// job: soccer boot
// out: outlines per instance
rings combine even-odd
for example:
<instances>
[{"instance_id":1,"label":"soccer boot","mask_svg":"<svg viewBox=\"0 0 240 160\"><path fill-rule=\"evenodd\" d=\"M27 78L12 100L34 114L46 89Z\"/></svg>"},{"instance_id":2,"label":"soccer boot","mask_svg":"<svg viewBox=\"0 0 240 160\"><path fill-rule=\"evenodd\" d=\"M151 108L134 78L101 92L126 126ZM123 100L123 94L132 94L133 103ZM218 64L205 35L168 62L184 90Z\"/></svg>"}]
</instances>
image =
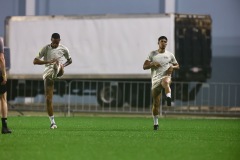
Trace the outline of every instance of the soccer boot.
<instances>
[{"instance_id":1,"label":"soccer boot","mask_svg":"<svg viewBox=\"0 0 240 160\"><path fill-rule=\"evenodd\" d=\"M53 122L50 126L50 129L56 129L57 127L58 126L54 123Z\"/></svg>"},{"instance_id":2,"label":"soccer boot","mask_svg":"<svg viewBox=\"0 0 240 160\"><path fill-rule=\"evenodd\" d=\"M9 129L10 128L5 127L2 127L2 134L9 134L13 132Z\"/></svg>"},{"instance_id":3,"label":"soccer boot","mask_svg":"<svg viewBox=\"0 0 240 160\"><path fill-rule=\"evenodd\" d=\"M171 98L169 97L167 97L167 106L171 106Z\"/></svg>"},{"instance_id":4,"label":"soccer boot","mask_svg":"<svg viewBox=\"0 0 240 160\"><path fill-rule=\"evenodd\" d=\"M159 130L159 125L154 125L153 128L155 130Z\"/></svg>"}]
</instances>

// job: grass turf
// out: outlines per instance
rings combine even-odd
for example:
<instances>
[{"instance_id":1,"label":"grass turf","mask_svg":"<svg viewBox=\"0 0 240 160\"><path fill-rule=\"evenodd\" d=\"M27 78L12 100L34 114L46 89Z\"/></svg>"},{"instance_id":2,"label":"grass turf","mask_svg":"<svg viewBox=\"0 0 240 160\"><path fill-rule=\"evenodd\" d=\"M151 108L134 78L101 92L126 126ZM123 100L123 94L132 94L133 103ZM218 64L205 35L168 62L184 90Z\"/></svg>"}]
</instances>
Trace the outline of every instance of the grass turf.
<instances>
[{"instance_id":1,"label":"grass turf","mask_svg":"<svg viewBox=\"0 0 240 160\"><path fill-rule=\"evenodd\" d=\"M160 127L159 131L153 131L152 118L136 117L103 117L91 116L87 117L55 117L59 129L49 130L49 119L46 117L9 117L8 122L14 133L7 135L0 135L0 159L4 160L8 159L13 160L41 160L45 159L58 160L66 160L64 159L77 160L81 159L84 160L144 160L160 159L167 160L234 160L240 158L240 119L191 119L167 118L159 119Z\"/></svg>"}]
</instances>

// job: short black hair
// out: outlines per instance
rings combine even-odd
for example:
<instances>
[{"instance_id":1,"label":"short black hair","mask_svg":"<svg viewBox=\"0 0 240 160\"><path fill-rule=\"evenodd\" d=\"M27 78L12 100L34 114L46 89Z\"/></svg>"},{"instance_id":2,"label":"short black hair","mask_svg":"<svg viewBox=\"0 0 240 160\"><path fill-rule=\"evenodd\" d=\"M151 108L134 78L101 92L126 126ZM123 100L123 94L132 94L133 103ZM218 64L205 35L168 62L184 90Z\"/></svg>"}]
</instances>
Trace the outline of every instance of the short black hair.
<instances>
[{"instance_id":1,"label":"short black hair","mask_svg":"<svg viewBox=\"0 0 240 160\"><path fill-rule=\"evenodd\" d=\"M166 36L160 36L158 39L158 43L161 39L165 39L167 41L168 40Z\"/></svg>"},{"instance_id":2,"label":"short black hair","mask_svg":"<svg viewBox=\"0 0 240 160\"><path fill-rule=\"evenodd\" d=\"M51 38L56 39L60 39L60 35L57 33L53 33L51 37Z\"/></svg>"}]
</instances>

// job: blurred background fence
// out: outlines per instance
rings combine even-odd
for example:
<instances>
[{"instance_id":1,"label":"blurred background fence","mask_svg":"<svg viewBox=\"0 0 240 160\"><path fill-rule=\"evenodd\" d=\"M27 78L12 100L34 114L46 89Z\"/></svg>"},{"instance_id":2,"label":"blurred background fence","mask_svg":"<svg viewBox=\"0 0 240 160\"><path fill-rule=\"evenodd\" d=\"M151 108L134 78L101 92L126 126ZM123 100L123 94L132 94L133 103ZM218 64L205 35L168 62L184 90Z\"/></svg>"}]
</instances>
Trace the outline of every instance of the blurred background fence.
<instances>
[{"instance_id":1,"label":"blurred background fence","mask_svg":"<svg viewBox=\"0 0 240 160\"><path fill-rule=\"evenodd\" d=\"M66 115L70 115L79 112L123 113L132 114L151 114L151 104L152 100L151 95L151 82L131 81L102 81L80 80L73 80L69 81L65 80L59 80L55 82L54 97L53 95L54 110L57 112L61 112ZM162 97L161 110L161 115L168 114L197 114L212 115L235 116L240 116L240 83L211 83L189 82L175 82L171 84L172 92L172 106L170 107L166 106L164 93ZM44 112L46 111L43 80L14 80L8 79L8 100L9 110L20 111L35 111Z\"/></svg>"}]
</instances>

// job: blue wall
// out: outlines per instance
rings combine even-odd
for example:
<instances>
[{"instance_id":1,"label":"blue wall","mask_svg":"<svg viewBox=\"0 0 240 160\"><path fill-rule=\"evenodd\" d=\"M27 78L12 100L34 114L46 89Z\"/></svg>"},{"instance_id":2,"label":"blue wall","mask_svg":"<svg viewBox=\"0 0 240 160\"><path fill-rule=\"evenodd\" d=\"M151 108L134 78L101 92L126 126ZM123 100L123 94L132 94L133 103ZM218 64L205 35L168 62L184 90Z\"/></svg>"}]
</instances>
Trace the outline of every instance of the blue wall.
<instances>
[{"instance_id":1,"label":"blue wall","mask_svg":"<svg viewBox=\"0 0 240 160\"><path fill-rule=\"evenodd\" d=\"M156 0L152 0L148 1L144 0L86 0L54 0L38 0L39 5L43 7L39 7L39 14L46 14L55 15L53 14L61 15L65 15L86 14L117 14L136 13L159 13L160 7L160 2L162 1ZM44 6L48 6L44 8L43 8ZM47 5L45 4L48 3Z\"/></svg>"},{"instance_id":2,"label":"blue wall","mask_svg":"<svg viewBox=\"0 0 240 160\"><path fill-rule=\"evenodd\" d=\"M240 11L240 0L176 0L176 12L183 13L210 14L212 18L213 22L213 29L212 33L213 39L213 56L240 56L238 49L240 45L240 33L239 29L240 23L239 19ZM164 0L96 0L36 0L36 8L35 6L36 15L75 15L98 14L115 14L138 13L164 13ZM21 15L25 15L25 0L0 0L0 5L2 6L0 12L0 36L4 36L4 20L6 16Z\"/></svg>"},{"instance_id":3,"label":"blue wall","mask_svg":"<svg viewBox=\"0 0 240 160\"><path fill-rule=\"evenodd\" d=\"M176 12L181 13L206 14L210 14L213 21L212 39L213 61L212 65L213 67L213 75L210 81L231 82L240 82L240 74L238 74L237 66L240 59L240 32L239 28L240 24L239 18L240 12L240 0L176 0ZM164 0L86 0L36 0L36 15L75 15L98 14L115 14L138 13L164 13ZM25 15L25 0L0 0L0 4L1 8L0 13L0 36L4 36L4 20L6 16L21 15ZM223 70L227 70L223 75Z\"/></svg>"},{"instance_id":4,"label":"blue wall","mask_svg":"<svg viewBox=\"0 0 240 160\"><path fill-rule=\"evenodd\" d=\"M164 0L108 0L36 0L36 8L35 6L36 15L76 15L99 14L116 14L137 13L163 13L164 11L163 5ZM5 7L1 7L0 14L0 36L4 36L4 19L7 17L5 16L23 15L25 14L25 0L0 0L0 5Z\"/></svg>"}]
</instances>

